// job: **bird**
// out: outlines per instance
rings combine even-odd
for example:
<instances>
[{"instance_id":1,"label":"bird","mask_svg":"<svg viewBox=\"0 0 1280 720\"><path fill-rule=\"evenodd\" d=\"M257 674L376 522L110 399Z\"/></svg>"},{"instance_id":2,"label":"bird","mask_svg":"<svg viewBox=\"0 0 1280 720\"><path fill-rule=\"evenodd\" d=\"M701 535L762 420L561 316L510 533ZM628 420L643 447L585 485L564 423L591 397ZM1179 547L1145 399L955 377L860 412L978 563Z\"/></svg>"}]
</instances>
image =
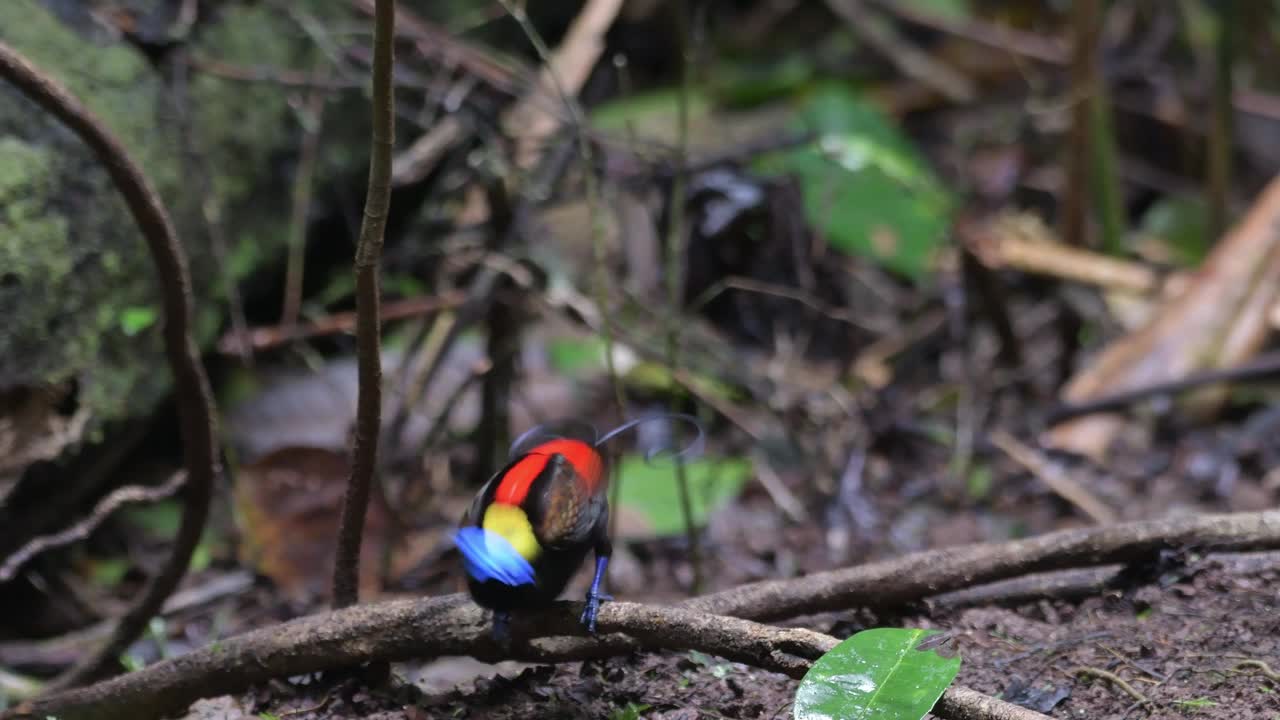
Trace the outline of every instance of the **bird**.
<instances>
[{"instance_id":1,"label":"bird","mask_svg":"<svg viewBox=\"0 0 1280 720\"><path fill-rule=\"evenodd\" d=\"M699 450L703 433L696 419L678 413L638 418L617 427L593 443L579 437L554 436L538 439L539 428L531 429L513 443L512 459L480 488L452 537L461 555L471 598L480 606L493 611L493 638L505 646L509 641L509 625L512 611L542 609L557 599L590 554L594 554L595 566L580 621L590 635L596 635L598 612L602 602L613 598L600 590L613 552L608 532L610 511L608 506L606 462L598 447L619 433L641 423L666 417L690 421L698 430L698 438L686 452Z\"/></svg>"},{"instance_id":2,"label":"bird","mask_svg":"<svg viewBox=\"0 0 1280 720\"><path fill-rule=\"evenodd\" d=\"M594 634L600 602L610 598L599 591L613 550L608 534L609 513L603 457L591 445L573 438L557 438L533 446L494 475L477 493L454 538L463 557L470 594L477 604L494 611L494 636L504 640L511 610L541 608L556 600L592 550L597 563L580 621Z\"/></svg>"}]
</instances>

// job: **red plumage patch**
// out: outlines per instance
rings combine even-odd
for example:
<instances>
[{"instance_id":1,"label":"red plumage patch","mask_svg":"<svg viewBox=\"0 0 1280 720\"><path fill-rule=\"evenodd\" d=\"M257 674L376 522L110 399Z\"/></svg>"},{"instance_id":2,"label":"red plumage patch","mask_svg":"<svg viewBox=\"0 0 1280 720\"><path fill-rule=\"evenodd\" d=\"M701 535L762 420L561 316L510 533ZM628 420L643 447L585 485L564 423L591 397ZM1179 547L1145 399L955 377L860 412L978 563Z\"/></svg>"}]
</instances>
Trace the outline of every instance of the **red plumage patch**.
<instances>
[{"instance_id":1,"label":"red plumage patch","mask_svg":"<svg viewBox=\"0 0 1280 720\"><path fill-rule=\"evenodd\" d=\"M493 502L518 506L524 502L532 484L544 469L551 455L559 453L567 459L584 482L588 491L594 492L599 484L602 474L602 465L600 456L591 446L578 440L566 439L555 439L534 447L510 468L499 484Z\"/></svg>"}]
</instances>

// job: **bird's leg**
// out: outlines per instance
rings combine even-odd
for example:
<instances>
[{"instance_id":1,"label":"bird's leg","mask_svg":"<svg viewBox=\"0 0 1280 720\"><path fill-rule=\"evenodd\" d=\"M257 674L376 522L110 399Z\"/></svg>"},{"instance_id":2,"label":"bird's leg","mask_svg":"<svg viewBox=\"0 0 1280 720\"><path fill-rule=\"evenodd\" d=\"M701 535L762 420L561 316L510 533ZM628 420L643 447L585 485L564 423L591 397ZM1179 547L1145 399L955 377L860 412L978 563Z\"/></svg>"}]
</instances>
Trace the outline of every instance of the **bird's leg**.
<instances>
[{"instance_id":1,"label":"bird's leg","mask_svg":"<svg viewBox=\"0 0 1280 720\"><path fill-rule=\"evenodd\" d=\"M580 620L586 627L588 632L593 635L596 633L596 619L601 601L613 598L600 592L600 587L605 575L611 555L612 547L606 536L605 538L597 540L595 549L596 561L595 571L591 585L586 597L586 604Z\"/></svg>"},{"instance_id":2,"label":"bird's leg","mask_svg":"<svg viewBox=\"0 0 1280 720\"><path fill-rule=\"evenodd\" d=\"M510 624L511 616L508 611L499 611L495 610L493 616L492 637L499 646L505 649L509 648L511 643L511 635Z\"/></svg>"}]
</instances>

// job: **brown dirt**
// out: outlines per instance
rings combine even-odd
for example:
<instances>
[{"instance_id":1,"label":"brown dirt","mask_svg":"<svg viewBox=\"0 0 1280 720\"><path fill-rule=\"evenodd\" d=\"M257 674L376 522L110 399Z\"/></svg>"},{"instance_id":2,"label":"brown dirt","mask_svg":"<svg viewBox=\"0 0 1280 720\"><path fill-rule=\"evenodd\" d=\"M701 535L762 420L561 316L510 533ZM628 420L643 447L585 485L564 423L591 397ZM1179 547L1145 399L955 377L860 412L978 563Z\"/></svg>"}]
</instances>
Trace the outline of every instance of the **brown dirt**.
<instances>
[{"instance_id":1,"label":"brown dirt","mask_svg":"<svg viewBox=\"0 0 1280 720\"><path fill-rule=\"evenodd\" d=\"M822 618L810 625L843 637L874 625L933 627L947 631L964 662L957 682L1061 718L1190 718L1243 720L1280 718L1280 683L1242 662L1261 661L1280 671L1280 595L1273 589L1280 578L1280 552L1174 562L1152 569L1146 582L1088 597L1082 601L1043 600L1006 608L993 605L895 617L868 618L860 612ZM514 676L481 677L450 691L426 695L409 686L385 694L349 685L341 690L273 684L237 699L243 711L299 720L470 718L494 720L628 718L663 720L790 718L795 680L692 653L643 654L600 662L526 668ZM1146 705L1109 680L1099 678L1094 669L1119 677L1148 701Z\"/></svg>"}]
</instances>

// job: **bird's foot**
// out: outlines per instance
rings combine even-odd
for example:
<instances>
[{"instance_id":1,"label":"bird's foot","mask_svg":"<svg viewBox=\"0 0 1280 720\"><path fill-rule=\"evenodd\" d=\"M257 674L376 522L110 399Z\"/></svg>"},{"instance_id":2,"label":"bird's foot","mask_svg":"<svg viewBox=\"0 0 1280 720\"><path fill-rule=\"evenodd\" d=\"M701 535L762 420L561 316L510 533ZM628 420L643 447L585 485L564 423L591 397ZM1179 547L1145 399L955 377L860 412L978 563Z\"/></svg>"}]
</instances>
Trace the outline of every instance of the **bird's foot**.
<instances>
[{"instance_id":1,"label":"bird's foot","mask_svg":"<svg viewBox=\"0 0 1280 720\"><path fill-rule=\"evenodd\" d=\"M495 611L493 615L492 637L499 646L505 649L509 649L511 644L511 632L510 623L511 617L509 612L501 611Z\"/></svg>"},{"instance_id":2,"label":"bird's foot","mask_svg":"<svg viewBox=\"0 0 1280 720\"><path fill-rule=\"evenodd\" d=\"M586 604L581 616L580 621L586 628L589 634L596 635L596 620L601 602L607 600L613 600L612 596L595 591L588 593L586 597Z\"/></svg>"}]
</instances>

